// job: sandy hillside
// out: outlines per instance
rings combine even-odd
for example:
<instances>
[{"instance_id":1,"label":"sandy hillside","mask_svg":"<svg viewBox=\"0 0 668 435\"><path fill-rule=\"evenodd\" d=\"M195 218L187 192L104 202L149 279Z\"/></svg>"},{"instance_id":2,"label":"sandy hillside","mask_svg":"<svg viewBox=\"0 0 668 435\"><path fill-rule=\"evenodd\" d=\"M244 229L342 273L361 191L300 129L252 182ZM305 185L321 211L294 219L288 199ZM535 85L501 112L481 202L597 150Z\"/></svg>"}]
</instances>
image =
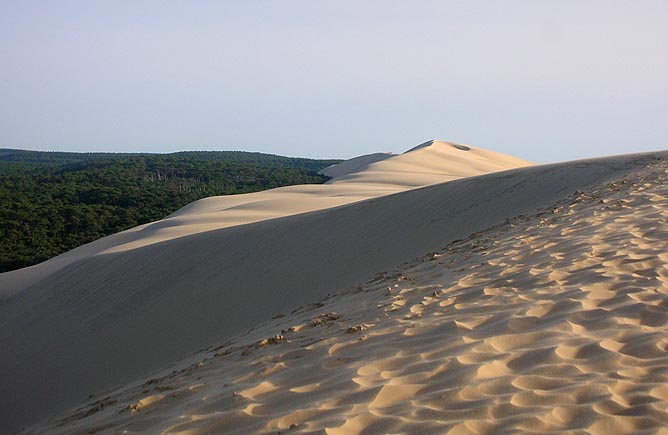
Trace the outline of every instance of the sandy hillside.
<instances>
[{"instance_id":1,"label":"sandy hillside","mask_svg":"<svg viewBox=\"0 0 668 435\"><path fill-rule=\"evenodd\" d=\"M446 241L437 248L395 268L379 272L372 280L338 289L329 296L284 313L246 333L209 347L132 385L96 395L84 405L30 429L25 433L222 434L278 433L289 434L456 434L563 433L603 435L668 434L668 152L520 170L509 174L439 185L422 192L433 198L459 191L470 195L480 187L503 184L506 191L519 190L526 201L542 205L456 241L447 242L448 237L431 236ZM533 194L549 189L542 183L547 176L578 179L582 187L540 202ZM413 192L383 202L419 203ZM584 173L596 173L598 182L584 183ZM490 210L497 212L499 205L489 199ZM459 212L472 204L460 201ZM538 192L525 186L540 184ZM514 197L504 192L505 203ZM380 211L386 204L372 205Z\"/></svg>"},{"instance_id":2,"label":"sandy hillside","mask_svg":"<svg viewBox=\"0 0 668 435\"><path fill-rule=\"evenodd\" d=\"M379 229L396 230L381 226L360 234L376 218L356 216L356 209L341 213L337 207L459 178L530 165L525 161L478 148L431 140L404 154L359 159L343 164L338 177L325 185L292 186L253 194L207 198L189 205L163 220L113 235L69 252L37 266L0 275L0 341L4 351L0 355L0 430L5 432L81 402L92 392L131 381L209 343L244 331L275 313L317 298L338 287L363 279L378 266L385 267L410 258L411 252L400 250L367 263L365 250L385 247L387 233L373 241L365 240Z\"/></svg>"},{"instance_id":3,"label":"sandy hillside","mask_svg":"<svg viewBox=\"0 0 668 435\"><path fill-rule=\"evenodd\" d=\"M463 178L459 157L469 156L470 175L499 170L500 155L490 154L487 163L470 150L446 143L428 143L405 154L376 162L337 178L323 189L339 189L354 199L306 213L254 214L246 225L222 223L207 230L235 197L198 201L161 222L106 238L43 268L43 277L28 286L14 286L0 309L0 342L9 352L0 353L0 408L3 431L52 417L24 433L62 433L106 431L110 433L261 433L279 431L346 433L493 433L585 429L593 432L653 430L663 423L663 319L665 212L663 201L666 153L634 155L522 168ZM453 181L418 188L440 177ZM441 174L432 163L444 153Z\"/></svg>"}]
</instances>

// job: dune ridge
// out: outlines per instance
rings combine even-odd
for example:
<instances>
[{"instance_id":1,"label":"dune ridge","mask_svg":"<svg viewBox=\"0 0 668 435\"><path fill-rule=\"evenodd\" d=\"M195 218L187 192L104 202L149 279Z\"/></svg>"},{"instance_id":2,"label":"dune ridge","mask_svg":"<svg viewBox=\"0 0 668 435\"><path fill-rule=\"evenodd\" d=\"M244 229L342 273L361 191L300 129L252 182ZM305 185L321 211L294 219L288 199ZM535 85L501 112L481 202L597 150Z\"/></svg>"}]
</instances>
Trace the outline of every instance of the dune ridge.
<instances>
[{"instance_id":1,"label":"dune ridge","mask_svg":"<svg viewBox=\"0 0 668 435\"><path fill-rule=\"evenodd\" d=\"M535 209L446 244L360 284L347 287L221 343L211 346L135 385L109 392L70 412L30 429L30 433L62 434L122 430L129 434L152 433L188 435L222 433L279 433L326 434L398 433L447 434L517 433L668 434L668 284L668 152L649 155L584 162L519 170L507 176L505 188L520 189L548 172L575 175L575 167L598 174L598 180ZM466 189L463 182L427 188L432 197L449 189ZM497 183L505 177L486 176Z\"/></svg>"},{"instance_id":2,"label":"dune ridge","mask_svg":"<svg viewBox=\"0 0 668 435\"><path fill-rule=\"evenodd\" d=\"M38 420L82 402L89 394L124 385L193 351L241 334L252 326L368 279L376 271L388 270L405 261L518 216L552 204L574 192L637 172L657 159L665 159L665 152L521 168L414 189L405 186L397 193L336 207L173 237L107 253L107 246L133 240L133 230L82 248L99 254L81 257L16 293L0 307L0 344L12 352L0 353L0 370L8 375L0 380L0 412L3 431ZM433 151L429 145L404 155L413 160L417 154ZM390 176L383 188L396 189L396 179ZM377 165L391 162L394 158L368 165L378 173ZM296 387L298 391L314 387L316 382ZM354 186L350 177L340 184ZM193 208L181 212L193 216ZM365 175L348 174L363 179ZM465 324L475 327L475 320ZM250 396L260 396L253 389Z\"/></svg>"}]
</instances>

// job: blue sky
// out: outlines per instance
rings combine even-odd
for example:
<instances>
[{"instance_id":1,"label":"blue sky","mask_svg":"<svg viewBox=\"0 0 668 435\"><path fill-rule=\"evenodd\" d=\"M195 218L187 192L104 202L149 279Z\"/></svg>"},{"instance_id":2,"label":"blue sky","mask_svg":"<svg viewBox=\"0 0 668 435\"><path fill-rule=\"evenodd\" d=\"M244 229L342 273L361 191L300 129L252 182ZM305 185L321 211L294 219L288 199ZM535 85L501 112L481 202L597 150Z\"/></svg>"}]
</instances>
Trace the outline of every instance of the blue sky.
<instances>
[{"instance_id":1,"label":"blue sky","mask_svg":"<svg viewBox=\"0 0 668 435\"><path fill-rule=\"evenodd\" d=\"M195 1L0 1L0 147L49 150L166 152L199 149L239 149L299 156L345 158L376 151L402 151L431 138L457 141L541 162L668 148L668 1L364 1Z\"/></svg>"}]
</instances>

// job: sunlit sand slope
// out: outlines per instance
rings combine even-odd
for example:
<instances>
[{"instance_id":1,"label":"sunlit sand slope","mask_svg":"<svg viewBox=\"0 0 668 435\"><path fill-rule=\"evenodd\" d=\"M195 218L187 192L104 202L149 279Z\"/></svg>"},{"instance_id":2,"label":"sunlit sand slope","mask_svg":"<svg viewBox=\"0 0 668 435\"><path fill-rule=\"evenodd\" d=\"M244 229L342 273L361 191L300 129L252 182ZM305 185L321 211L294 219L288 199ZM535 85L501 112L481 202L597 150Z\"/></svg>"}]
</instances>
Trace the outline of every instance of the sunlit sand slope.
<instances>
[{"instance_id":1,"label":"sunlit sand slope","mask_svg":"<svg viewBox=\"0 0 668 435\"><path fill-rule=\"evenodd\" d=\"M487 177L475 183L495 182L529 195L526 185L540 184L546 173L562 173L567 168L578 177L577 166L604 175L606 165L616 161L617 176L551 200L550 207L529 211L456 242L448 243L394 269L384 271L366 283L339 289L332 295L274 319L247 333L204 349L192 357L134 385L92 398L88 404L32 429L30 433L92 433L106 429L109 433L218 434L282 433L338 435L388 433L433 434L576 433L599 435L668 433L668 166L664 160L631 158L575 164ZM434 198L455 190L470 192L472 180L425 190ZM409 201L416 191L395 200Z\"/></svg>"}]
</instances>

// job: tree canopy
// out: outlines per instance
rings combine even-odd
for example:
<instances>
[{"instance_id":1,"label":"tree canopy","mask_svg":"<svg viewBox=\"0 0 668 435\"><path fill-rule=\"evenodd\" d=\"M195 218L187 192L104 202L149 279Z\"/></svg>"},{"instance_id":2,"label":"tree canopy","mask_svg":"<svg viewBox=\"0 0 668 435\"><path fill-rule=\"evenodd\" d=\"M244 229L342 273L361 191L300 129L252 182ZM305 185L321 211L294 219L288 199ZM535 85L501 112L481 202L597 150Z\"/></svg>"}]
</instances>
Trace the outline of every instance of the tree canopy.
<instances>
[{"instance_id":1,"label":"tree canopy","mask_svg":"<svg viewBox=\"0 0 668 435\"><path fill-rule=\"evenodd\" d=\"M46 152L0 149L0 273L38 263L93 240L145 223L161 219L192 201L208 196L247 193L289 185L326 182L327 178L316 172L340 160L316 160L237 151L203 152L182 152L170 154L134 154Z\"/></svg>"}]
</instances>

